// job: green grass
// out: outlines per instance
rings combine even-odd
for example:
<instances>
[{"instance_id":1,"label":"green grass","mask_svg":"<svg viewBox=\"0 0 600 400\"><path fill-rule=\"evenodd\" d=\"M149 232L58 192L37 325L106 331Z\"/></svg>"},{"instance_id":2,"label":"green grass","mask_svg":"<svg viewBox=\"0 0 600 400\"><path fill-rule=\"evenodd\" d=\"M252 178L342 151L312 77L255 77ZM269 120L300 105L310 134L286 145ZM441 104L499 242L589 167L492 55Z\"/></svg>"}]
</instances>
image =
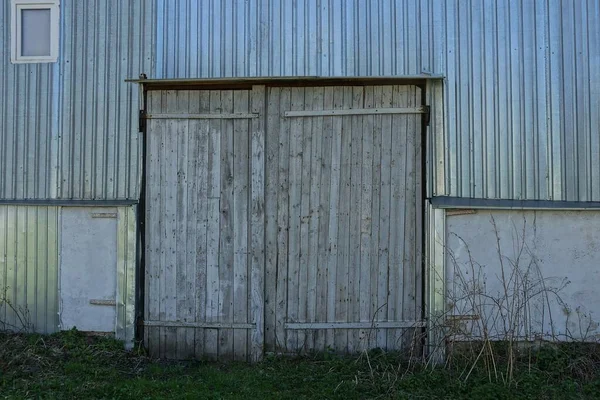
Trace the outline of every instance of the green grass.
<instances>
[{"instance_id":1,"label":"green grass","mask_svg":"<svg viewBox=\"0 0 600 400\"><path fill-rule=\"evenodd\" d=\"M501 358L497 367L500 378L490 377L490 368L479 362L465 381L466 374L473 362L453 362L450 366L428 369L418 365L409 367L396 356L375 351L352 358L323 354L310 358L295 359L272 357L259 364L192 362L164 362L148 359L139 348L130 353L122 350L122 344L112 339L89 337L74 330L50 336L0 334L0 398L119 398L152 399L166 398L199 399L305 399L428 398L526 399L581 398L600 398L600 377L596 372L599 360L575 347L563 349L550 348L538 351L520 363L511 384L503 384Z\"/></svg>"}]
</instances>

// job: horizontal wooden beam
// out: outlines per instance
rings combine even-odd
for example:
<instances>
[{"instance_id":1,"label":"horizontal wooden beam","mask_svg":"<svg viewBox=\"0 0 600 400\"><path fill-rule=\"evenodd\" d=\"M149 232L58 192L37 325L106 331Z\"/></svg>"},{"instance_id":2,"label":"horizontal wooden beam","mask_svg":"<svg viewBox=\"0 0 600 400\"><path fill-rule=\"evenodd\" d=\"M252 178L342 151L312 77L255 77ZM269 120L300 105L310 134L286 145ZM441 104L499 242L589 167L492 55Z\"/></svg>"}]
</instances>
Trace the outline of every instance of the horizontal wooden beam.
<instances>
[{"instance_id":1,"label":"horizontal wooden beam","mask_svg":"<svg viewBox=\"0 0 600 400\"><path fill-rule=\"evenodd\" d=\"M254 329L256 324L250 323L228 323L194 322L172 321L144 321L142 325L149 327L182 327L195 328L218 329Z\"/></svg>"},{"instance_id":2,"label":"horizontal wooden beam","mask_svg":"<svg viewBox=\"0 0 600 400\"><path fill-rule=\"evenodd\" d=\"M427 322L421 321L401 321L379 322L374 322L326 322L288 323L284 324L284 329L297 330L346 329L387 329L410 328L425 327Z\"/></svg>"},{"instance_id":3,"label":"horizontal wooden beam","mask_svg":"<svg viewBox=\"0 0 600 400\"><path fill-rule=\"evenodd\" d=\"M305 117L326 116L349 115L362 115L385 114L422 114L426 112L424 107L417 107L413 108L381 108L361 109L331 110L321 110L299 111L285 111L285 117Z\"/></svg>"},{"instance_id":4,"label":"horizontal wooden beam","mask_svg":"<svg viewBox=\"0 0 600 400\"><path fill-rule=\"evenodd\" d=\"M158 114L148 114L144 117L147 119L249 119L258 118L260 114L254 113L238 113L216 114L168 114L160 113Z\"/></svg>"}]
</instances>

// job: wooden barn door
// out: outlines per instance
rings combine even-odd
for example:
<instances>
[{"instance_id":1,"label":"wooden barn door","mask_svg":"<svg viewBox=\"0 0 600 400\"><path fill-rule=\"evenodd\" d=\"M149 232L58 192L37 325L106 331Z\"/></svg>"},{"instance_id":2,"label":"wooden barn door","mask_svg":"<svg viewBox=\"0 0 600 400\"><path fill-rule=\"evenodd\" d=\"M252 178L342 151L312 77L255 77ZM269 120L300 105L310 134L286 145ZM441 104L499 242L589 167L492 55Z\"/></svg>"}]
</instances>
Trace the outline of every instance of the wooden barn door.
<instances>
[{"instance_id":1,"label":"wooden barn door","mask_svg":"<svg viewBox=\"0 0 600 400\"><path fill-rule=\"evenodd\" d=\"M265 341L268 350L290 352L335 350L339 352L355 352L366 348L407 349L416 342L422 322L422 267L421 122L422 118L421 89L414 86L269 88L267 93L266 206L266 284Z\"/></svg>"},{"instance_id":2,"label":"wooden barn door","mask_svg":"<svg viewBox=\"0 0 600 400\"><path fill-rule=\"evenodd\" d=\"M255 360L261 357L263 349L264 210L263 202L264 196L264 86L248 90L148 91L146 154L145 297L144 325L145 343L151 355L169 358L207 358Z\"/></svg>"}]
</instances>

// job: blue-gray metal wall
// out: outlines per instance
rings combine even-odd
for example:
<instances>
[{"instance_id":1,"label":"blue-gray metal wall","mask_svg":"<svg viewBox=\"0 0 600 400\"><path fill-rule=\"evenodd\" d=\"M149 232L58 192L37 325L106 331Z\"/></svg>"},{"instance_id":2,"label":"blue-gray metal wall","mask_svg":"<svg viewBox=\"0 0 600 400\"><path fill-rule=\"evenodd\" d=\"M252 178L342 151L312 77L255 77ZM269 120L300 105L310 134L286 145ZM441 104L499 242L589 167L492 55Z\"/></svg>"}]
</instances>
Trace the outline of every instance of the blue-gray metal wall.
<instances>
[{"instance_id":1,"label":"blue-gray metal wall","mask_svg":"<svg viewBox=\"0 0 600 400\"><path fill-rule=\"evenodd\" d=\"M445 136L436 144L446 149L441 172L436 175L444 179L442 191L432 194L479 198L528 199L587 201L600 201L600 1L519 0L457 1L431 0L307 0L289 1L255 0L222 1L158 0L156 78L303 75L340 76L412 75L430 72L446 76L444 96L445 108Z\"/></svg>"},{"instance_id":2,"label":"blue-gray metal wall","mask_svg":"<svg viewBox=\"0 0 600 400\"><path fill-rule=\"evenodd\" d=\"M155 78L316 75L325 76L409 75L432 73L444 75L445 131L435 142L445 153L436 176L443 180L432 194L482 198L600 201L600 1L518 0L461 1L429 0L293 0L285 1L263 0L182 0L86 1L62 0L61 5L61 37L59 63L10 65L8 0L0 8L0 41L5 44L0 52L0 198L126 199L140 196L140 144L135 124L138 105L136 87L123 81L144 72Z\"/></svg>"},{"instance_id":3,"label":"blue-gray metal wall","mask_svg":"<svg viewBox=\"0 0 600 400\"><path fill-rule=\"evenodd\" d=\"M154 15L153 2L144 0L122 1L93 1L61 0L60 51L57 63L27 64L10 64L10 1L6 0L0 3L0 143L0 199L136 199L139 195L139 188L141 144L137 132L138 93L136 86L123 82L126 77L137 77L142 70L152 74L152 59Z\"/></svg>"}]
</instances>

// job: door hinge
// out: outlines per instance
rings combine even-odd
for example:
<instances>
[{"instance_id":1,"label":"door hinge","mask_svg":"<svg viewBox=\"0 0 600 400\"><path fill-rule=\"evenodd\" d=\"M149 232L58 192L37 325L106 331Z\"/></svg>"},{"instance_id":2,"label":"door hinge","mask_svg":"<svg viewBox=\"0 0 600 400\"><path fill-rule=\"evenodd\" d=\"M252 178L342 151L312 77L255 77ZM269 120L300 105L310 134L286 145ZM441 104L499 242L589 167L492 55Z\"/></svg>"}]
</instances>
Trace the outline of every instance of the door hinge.
<instances>
[{"instance_id":1,"label":"door hinge","mask_svg":"<svg viewBox=\"0 0 600 400\"><path fill-rule=\"evenodd\" d=\"M139 128L138 132L146 132L146 111L144 110L140 110L139 113L139 118L138 120L139 124Z\"/></svg>"},{"instance_id":2,"label":"door hinge","mask_svg":"<svg viewBox=\"0 0 600 400\"><path fill-rule=\"evenodd\" d=\"M429 105L425 105L424 108L423 118L423 122L425 126L429 126L430 124L430 107Z\"/></svg>"}]
</instances>

